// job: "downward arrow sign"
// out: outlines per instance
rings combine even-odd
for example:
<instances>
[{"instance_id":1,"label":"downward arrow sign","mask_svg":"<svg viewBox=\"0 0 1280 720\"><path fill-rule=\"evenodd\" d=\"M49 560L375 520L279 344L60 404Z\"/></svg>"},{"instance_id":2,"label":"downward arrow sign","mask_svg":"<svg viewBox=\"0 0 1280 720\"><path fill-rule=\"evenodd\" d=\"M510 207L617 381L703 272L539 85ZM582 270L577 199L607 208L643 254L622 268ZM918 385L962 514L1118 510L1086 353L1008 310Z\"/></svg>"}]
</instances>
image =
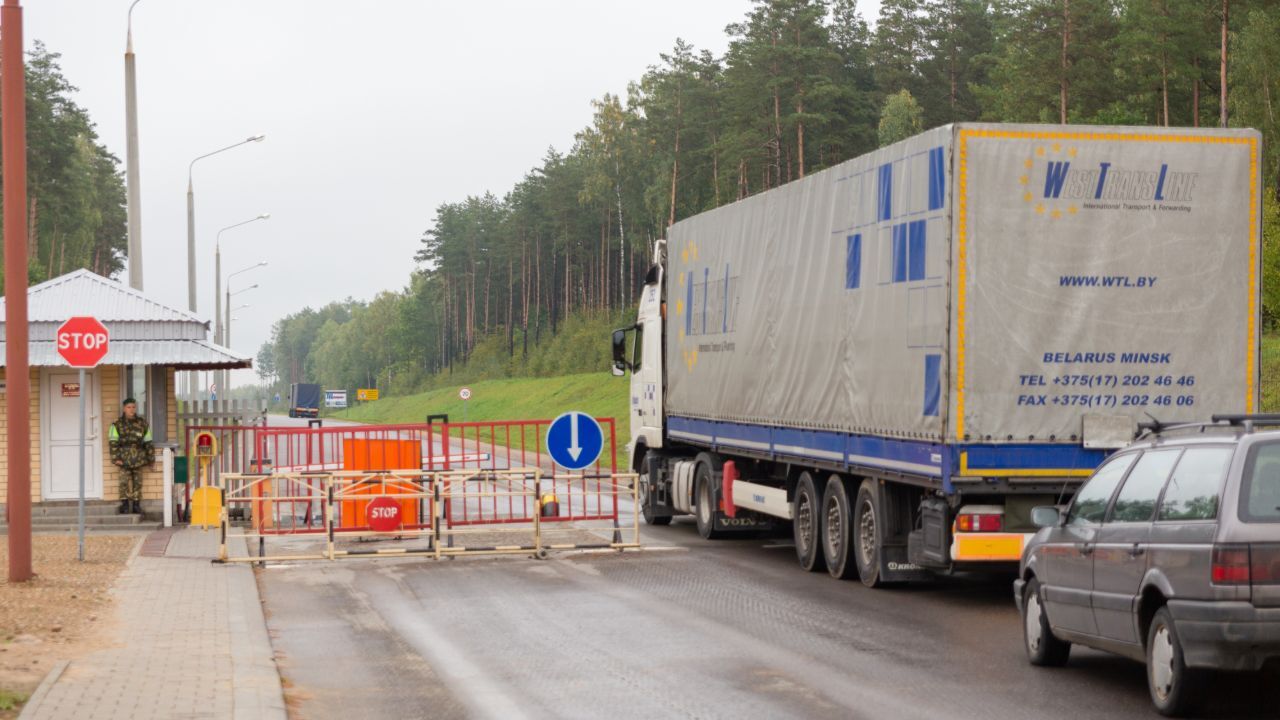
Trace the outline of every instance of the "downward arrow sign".
<instances>
[{"instance_id":1,"label":"downward arrow sign","mask_svg":"<svg viewBox=\"0 0 1280 720\"><path fill-rule=\"evenodd\" d=\"M579 417L578 413L573 413L570 418L570 444L567 450L572 460L577 461L581 453L582 449L579 444L579 427L578 423Z\"/></svg>"}]
</instances>

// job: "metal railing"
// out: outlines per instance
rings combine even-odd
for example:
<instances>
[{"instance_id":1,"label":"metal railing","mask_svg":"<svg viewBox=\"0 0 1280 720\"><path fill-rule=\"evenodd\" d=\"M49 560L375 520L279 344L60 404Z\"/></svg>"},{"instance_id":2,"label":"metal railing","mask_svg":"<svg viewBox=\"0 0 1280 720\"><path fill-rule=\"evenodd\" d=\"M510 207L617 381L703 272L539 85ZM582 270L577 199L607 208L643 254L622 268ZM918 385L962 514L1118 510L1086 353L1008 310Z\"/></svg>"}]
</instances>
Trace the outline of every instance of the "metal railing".
<instances>
[{"instance_id":1,"label":"metal railing","mask_svg":"<svg viewBox=\"0 0 1280 720\"><path fill-rule=\"evenodd\" d=\"M412 470L290 472L267 474L223 473L220 562L252 562L326 560L373 556L422 556L436 558L483 554L528 554L543 558L552 550L640 548L637 475L545 476L537 466L475 472L471 470L428 471ZM257 541L258 555L231 556L228 547L232 509L245 507L252 521L242 537ZM426 545L368 548L342 544L373 539L424 541ZM397 518L390 527L379 527L371 508L386 508L389 502L395 504ZM619 499L631 501L630 525L619 525ZM267 554L267 538L284 540L284 553ZM612 535L582 542L581 534L592 535L594 531ZM608 521L609 526L592 528L573 523ZM565 542L555 541L569 533L580 535ZM568 488L563 502L555 489ZM572 492L580 482L583 493ZM465 519L456 519L461 508Z\"/></svg>"}]
</instances>

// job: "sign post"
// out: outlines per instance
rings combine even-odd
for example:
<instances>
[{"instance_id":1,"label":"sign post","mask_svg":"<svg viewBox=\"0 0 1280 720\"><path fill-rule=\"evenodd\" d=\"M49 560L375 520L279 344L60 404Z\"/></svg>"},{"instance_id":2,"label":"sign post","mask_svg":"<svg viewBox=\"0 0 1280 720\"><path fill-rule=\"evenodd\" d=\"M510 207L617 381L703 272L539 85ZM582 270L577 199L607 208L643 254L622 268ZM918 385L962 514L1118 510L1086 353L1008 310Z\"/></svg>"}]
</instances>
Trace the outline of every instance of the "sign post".
<instances>
[{"instance_id":1,"label":"sign post","mask_svg":"<svg viewBox=\"0 0 1280 720\"><path fill-rule=\"evenodd\" d=\"M84 561L85 513L85 463L86 407L85 390L86 370L96 367L108 352L109 332L95 317L77 316L69 319L59 327L56 333L56 344L59 355L72 367L78 369L79 423L78 466L79 481L78 504L78 560Z\"/></svg>"},{"instance_id":2,"label":"sign post","mask_svg":"<svg viewBox=\"0 0 1280 720\"><path fill-rule=\"evenodd\" d=\"M472 395L472 390L468 387L462 387L459 391L459 396L463 403L463 423L467 422L467 410L468 402Z\"/></svg>"}]
</instances>

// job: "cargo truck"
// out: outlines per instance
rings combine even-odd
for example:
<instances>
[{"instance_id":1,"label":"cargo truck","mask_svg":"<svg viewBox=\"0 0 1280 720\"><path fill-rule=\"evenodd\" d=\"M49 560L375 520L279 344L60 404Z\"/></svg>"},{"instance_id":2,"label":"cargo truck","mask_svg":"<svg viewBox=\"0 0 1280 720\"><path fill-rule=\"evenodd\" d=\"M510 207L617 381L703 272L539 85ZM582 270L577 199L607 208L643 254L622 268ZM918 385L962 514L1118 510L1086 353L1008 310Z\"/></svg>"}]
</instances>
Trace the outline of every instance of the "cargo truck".
<instances>
[{"instance_id":1,"label":"cargo truck","mask_svg":"<svg viewBox=\"0 0 1280 720\"><path fill-rule=\"evenodd\" d=\"M641 479L641 512L651 525L690 513L707 539L790 525L800 566L875 586L959 570L1016 566L1032 526L1030 508L1064 502L1109 452L1132 439L1139 419L1172 422L1258 410L1261 140L1254 130L959 124L938 128L752 197L682 220L656 243L634 326L613 332L614 374L630 373L631 456Z\"/></svg>"},{"instance_id":2,"label":"cargo truck","mask_svg":"<svg viewBox=\"0 0 1280 720\"><path fill-rule=\"evenodd\" d=\"M295 383L290 385L289 400L289 418L318 418L322 394L322 390L319 384Z\"/></svg>"}]
</instances>

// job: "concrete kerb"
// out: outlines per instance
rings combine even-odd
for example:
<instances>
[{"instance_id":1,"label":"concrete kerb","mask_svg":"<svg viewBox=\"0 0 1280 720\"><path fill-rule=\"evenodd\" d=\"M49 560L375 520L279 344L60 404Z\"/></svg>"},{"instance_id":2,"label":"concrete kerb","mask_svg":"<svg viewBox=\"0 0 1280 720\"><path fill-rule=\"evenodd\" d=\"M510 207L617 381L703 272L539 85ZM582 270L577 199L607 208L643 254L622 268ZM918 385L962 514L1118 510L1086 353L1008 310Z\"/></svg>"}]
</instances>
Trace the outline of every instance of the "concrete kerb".
<instances>
[{"instance_id":1,"label":"concrete kerb","mask_svg":"<svg viewBox=\"0 0 1280 720\"><path fill-rule=\"evenodd\" d=\"M18 720L30 720L44 699L69 665L70 660L64 660L57 663L46 675L26 703L18 716Z\"/></svg>"}]
</instances>

